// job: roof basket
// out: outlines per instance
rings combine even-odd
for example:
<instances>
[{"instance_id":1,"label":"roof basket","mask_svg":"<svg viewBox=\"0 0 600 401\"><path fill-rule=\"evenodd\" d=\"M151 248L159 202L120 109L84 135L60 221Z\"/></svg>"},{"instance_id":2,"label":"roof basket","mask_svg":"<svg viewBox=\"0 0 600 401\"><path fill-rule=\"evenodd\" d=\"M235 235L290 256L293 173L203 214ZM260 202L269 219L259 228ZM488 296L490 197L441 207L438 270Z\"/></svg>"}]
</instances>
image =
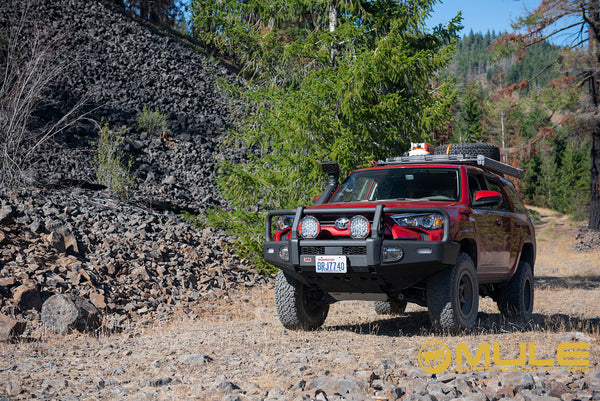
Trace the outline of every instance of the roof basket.
<instances>
[{"instance_id":1,"label":"roof basket","mask_svg":"<svg viewBox=\"0 0 600 401\"><path fill-rule=\"evenodd\" d=\"M475 165L481 167L482 169L494 172L498 174L505 174L520 179L524 178L524 171L509 165L489 158L482 155L473 156L473 155L454 154L452 155L441 154L437 155L418 155L387 158L386 161L379 161L377 165L395 165L420 163L424 164L435 163L443 163L462 164Z\"/></svg>"}]
</instances>

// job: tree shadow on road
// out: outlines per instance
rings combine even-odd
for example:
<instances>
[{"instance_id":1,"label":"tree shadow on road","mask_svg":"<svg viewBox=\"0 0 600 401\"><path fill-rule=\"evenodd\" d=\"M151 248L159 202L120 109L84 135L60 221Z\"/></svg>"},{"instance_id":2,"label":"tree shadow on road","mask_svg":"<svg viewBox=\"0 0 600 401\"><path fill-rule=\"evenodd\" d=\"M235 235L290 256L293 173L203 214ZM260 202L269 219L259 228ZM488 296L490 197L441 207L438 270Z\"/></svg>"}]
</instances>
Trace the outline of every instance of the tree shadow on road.
<instances>
[{"instance_id":1,"label":"tree shadow on road","mask_svg":"<svg viewBox=\"0 0 600 401\"><path fill-rule=\"evenodd\" d=\"M600 288L600 276L571 276L565 277L543 276L537 276L535 279L535 285L536 289L548 290L565 289L574 289L591 290Z\"/></svg>"},{"instance_id":2,"label":"tree shadow on road","mask_svg":"<svg viewBox=\"0 0 600 401\"><path fill-rule=\"evenodd\" d=\"M427 312L410 312L397 317L391 317L360 324L328 326L325 330L336 331L348 331L363 334L391 337L405 337L439 335L449 336L498 334L521 332L580 332L600 336L600 317L592 318L586 318L561 314L546 315L542 314L534 314L530 322L525 325L518 325L503 318L500 313L479 313L477 324L473 329L459 333L450 333L446 331L437 330L431 325Z\"/></svg>"}]
</instances>

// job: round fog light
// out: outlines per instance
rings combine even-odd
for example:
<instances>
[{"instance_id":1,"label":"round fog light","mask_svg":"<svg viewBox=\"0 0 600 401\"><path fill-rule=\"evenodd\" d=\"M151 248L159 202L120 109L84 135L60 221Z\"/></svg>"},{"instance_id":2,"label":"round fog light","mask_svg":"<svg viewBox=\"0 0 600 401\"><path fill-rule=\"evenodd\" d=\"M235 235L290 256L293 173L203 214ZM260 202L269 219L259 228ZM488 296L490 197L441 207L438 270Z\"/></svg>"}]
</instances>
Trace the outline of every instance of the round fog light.
<instances>
[{"instance_id":1,"label":"round fog light","mask_svg":"<svg viewBox=\"0 0 600 401\"><path fill-rule=\"evenodd\" d=\"M286 246L279 248L279 256L281 260L286 261L286 262L290 260L289 255L289 251L287 246Z\"/></svg>"},{"instance_id":2,"label":"round fog light","mask_svg":"<svg viewBox=\"0 0 600 401\"><path fill-rule=\"evenodd\" d=\"M300 225L298 229L301 236L306 239L315 239L318 235L320 231L320 224L318 220L313 216L307 216L300 220Z\"/></svg>"},{"instance_id":3,"label":"round fog light","mask_svg":"<svg viewBox=\"0 0 600 401\"><path fill-rule=\"evenodd\" d=\"M355 239L358 238L362 239L367 237L369 235L371 227L369 222L367 218L361 215L357 215L352 217L349 224L350 236Z\"/></svg>"},{"instance_id":4,"label":"round fog light","mask_svg":"<svg viewBox=\"0 0 600 401\"><path fill-rule=\"evenodd\" d=\"M399 247L384 247L383 250L383 260L384 262L395 261L400 260L403 256L403 249Z\"/></svg>"}]
</instances>

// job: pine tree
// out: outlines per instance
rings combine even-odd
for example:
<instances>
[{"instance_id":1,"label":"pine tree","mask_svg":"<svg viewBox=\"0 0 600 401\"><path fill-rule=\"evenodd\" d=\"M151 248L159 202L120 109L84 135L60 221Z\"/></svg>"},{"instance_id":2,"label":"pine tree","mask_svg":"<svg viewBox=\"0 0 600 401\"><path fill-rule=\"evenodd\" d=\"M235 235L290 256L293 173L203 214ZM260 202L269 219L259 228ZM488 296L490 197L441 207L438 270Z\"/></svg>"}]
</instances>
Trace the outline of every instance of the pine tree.
<instances>
[{"instance_id":1,"label":"pine tree","mask_svg":"<svg viewBox=\"0 0 600 401\"><path fill-rule=\"evenodd\" d=\"M177 22L177 16L179 13L181 5L178 6L174 0L109 0L115 5L135 14L144 19L160 24L171 27L175 26Z\"/></svg>"},{"instance_id":2,"label":"pine tree","mask_svg":"<svg viewBox=\"0 0 600 401\"><path fill-rule=\"evenodd\" d=\"M483 90L480 84L468 83L463 93L458 105L458 112L456 119L454 137L454 141L461 143L466 142L477 142L481 140L483 135L483 128L482 124L483 114L483 106L484 100L482 92Z\"/></svg>"},{"instance_id":3,"label":"pine tree","mask_svg":"<svg viewBox=\"0 0 600 401\"><path fill-rule=\"evenodd\" d=\"M243 48L238 60L251 59L254 63L248 67L265 86L256 86L245 94L245 104L250 106L226 141L226 148L246 152L246 162L223 162L220 169L224 174L220 182L223 192L238 206L262 204L269 207L285 207L307 202L321 192L323 176L320 170L321 161L332 160L339 162L343 171L349 172L357 166L403 152L409 140L426 139L436 128L448 125L455 92L451 81L434 80L435 72L447 66L454 49L450 44L456 33L458 18L449 24L449 28L437 27L432 35L424 31L424 20L433 2L407 2L367 1L353 4L354 12L346 13L344 3L337 3L337 21L332 31L325 2L319 8L324 15L313 15L310 24L313 30L289 28L299 25L298 11L304 9L283 10L283 15L289 15L291 23L275 22L265 38L283 35L275 27L285 26L287 42L279 42L276 52L287 56L282 58L259 50L250 58L249 48ZM252 17L257 21L269 21L259 13ZM269 60L268 70L255 70ZM231 37L237 30L233 28L222 34ZM278 71L285 67L288 72L284 78ZM238 47L232 42L227 48L233 51ZM262 40L257 33L252 40Z\"/></svg>"},{"instance_id":4,"label":"pine tree","mask_svg":"<svg viewBox=\"0 0 600 401\"><path fill-rule=\"evenodd\" d=\"M581 141L577 140L567 140L561 156L561 165L559 171L558 190L560 195L563 212L571 214L577 219L584 219L589 211L589 193L590 189L589 184L590 177L589 164L589 145L588 141Z\"/></svg>"}]
</instances>

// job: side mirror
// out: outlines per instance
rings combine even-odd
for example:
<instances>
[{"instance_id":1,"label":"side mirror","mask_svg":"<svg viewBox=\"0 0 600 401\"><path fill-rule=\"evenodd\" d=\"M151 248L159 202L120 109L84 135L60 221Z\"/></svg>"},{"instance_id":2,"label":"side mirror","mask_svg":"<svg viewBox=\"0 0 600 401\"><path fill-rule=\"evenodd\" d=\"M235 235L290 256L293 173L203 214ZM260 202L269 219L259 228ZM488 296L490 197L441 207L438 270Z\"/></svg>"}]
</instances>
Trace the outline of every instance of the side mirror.
<instances>
[{"instance_id":1,"label":"side mirror","mask_svg":"<svg viewBox=\"0 0 600 401\"><path fill-rule=\"evenodd\" d=\"M476 207L493 206L499 204L502 199L502 194L496 191L482 190L475 193L475 199L472 203L472 207Z\"/></svg>"}]
</instances>

